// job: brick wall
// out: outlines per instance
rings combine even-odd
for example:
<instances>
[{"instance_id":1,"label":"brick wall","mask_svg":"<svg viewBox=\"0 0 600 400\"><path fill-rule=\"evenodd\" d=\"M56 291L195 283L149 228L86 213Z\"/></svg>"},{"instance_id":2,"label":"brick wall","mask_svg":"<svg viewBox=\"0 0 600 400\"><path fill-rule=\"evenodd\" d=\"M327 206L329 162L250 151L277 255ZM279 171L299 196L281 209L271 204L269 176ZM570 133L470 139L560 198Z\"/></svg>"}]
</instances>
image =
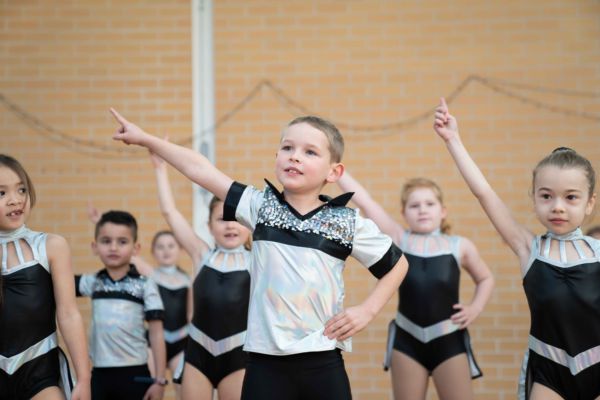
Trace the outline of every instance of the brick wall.
<instances>
[{"instance_id":1,"label":"brick wall","mask_svg":"<svg viewBox=\"0 0 600 400\"><path fill-rule=\"evenodd\" d=\"M478 399L513 399L521 356L526 344L528 316L515 257L501 241L460 179L444 147L432 131L430 117L386 131L383 125L409 121L436 106L439 97L451 94L468 76L477 75L543 87L600 92L599 4L595 1L457 2L329 1L291 1L287 2L223 0L214 3L215 64L217 117L228 112L257 84L266 79L303 107L339 123L347 140L346 166L398 220L399 189L406 179L415 176L433 177L443 188L453 232L472 238L496 276L497 286L489 305L470 329L476 355L485 375L474 384ZM109 139L115 127L106 109L111 105L151 132L182 142L191 136L191 2L122 1L54 2L1 0L0 5L0 93L55 129L42 134L0 106L0 150L18 157L32 175L40 198L28 225L67 236L71 244L76 272L93 271L100 266L89 250L92 230L84 214L89 199L101 209L126 208L139 218L144 256L153 232L165 226L158 211L152 169L144 151L117 146ZM553 148L565 145L579 149L600 170L598 120L584 114L600 109L599 97L539 91L504 85L494 90L474 79L464 86L450 106L459 121L463 139L489 179L520 221L538 233L542 228L535 219L528 193L532 166ZM302 111L285 102L265 85L255 97L217 130L217 165L234 178L261 186L263 176L273 180L273 163L280 127ZM354 352L345 356L355 399L391 399L389 376L380 369L387 323L393 316L396 302L394 298L375 321L355 338ZM351 262L346 272L348 305L362 300L376 282L359 266ZM171 174L179 208L191 218L191 186L173 170ZM101 151L70 146L56 136L58 131L92 143ZM474 285L463 275L462 299L470 299ZM85 317L89 317L88 301L80 301ZM191 264L182 256L182 264L189 269ZM432 384L430 398L436 398Z\"/></svg>"}]
</instances>

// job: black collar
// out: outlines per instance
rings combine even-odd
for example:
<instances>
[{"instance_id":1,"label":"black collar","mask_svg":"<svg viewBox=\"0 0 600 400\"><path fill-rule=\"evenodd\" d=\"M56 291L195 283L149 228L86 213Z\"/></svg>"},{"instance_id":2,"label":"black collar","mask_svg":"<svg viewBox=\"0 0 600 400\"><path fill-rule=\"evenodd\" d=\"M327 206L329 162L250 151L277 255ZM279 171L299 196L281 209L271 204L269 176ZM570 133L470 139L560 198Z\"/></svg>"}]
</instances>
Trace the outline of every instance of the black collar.
<instances>
[{"instance_id":1,"label":"black collar","mask_svg":"<svg viewBox=\"0 0 600 400\"><path fill-rule=\"evenodd\" d=\"M126 275L122 278L117 281L119 281L124 279L129 276L129 277L136 278L141 276L134 265L133 264L129 264L129 269ZM110 276L107 268L105 268L98 272L98 276L105 276L115 282Z\"/></svg>"},{"instance_id":2,"label":"black collar","mask_svg":"<svg viewBox=\"0 0 600 400\"><path fill-rule=\"evenodd\" d=\"M313 216L325 206L338 207L342 207L346 206L351 199L355 192L348 192L332 198L329 196L321 194L318 197L320 201L325 203L306 214L302 215L289 204L285 199L283 192L280 192L272 183L265 179L265 181L268 186L280 203L287 205L290 210L300 219L307 219Z\"/></svg>"}]
</instances>

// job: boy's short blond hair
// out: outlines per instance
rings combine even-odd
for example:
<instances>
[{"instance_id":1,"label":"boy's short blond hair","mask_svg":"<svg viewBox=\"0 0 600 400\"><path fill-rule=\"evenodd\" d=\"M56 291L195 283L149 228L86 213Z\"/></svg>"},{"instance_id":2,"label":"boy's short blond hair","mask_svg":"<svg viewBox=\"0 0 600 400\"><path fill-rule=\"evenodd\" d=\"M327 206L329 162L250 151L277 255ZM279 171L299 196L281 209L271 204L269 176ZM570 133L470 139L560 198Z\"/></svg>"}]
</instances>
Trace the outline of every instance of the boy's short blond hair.
<instances>
[{"instance_id":1,"label":"boy's short blond hair","mask_svg":"<svg viewBox=\"0 0 600 400\"><path fill-rule=\"evenodd\" d=\"M293 119L287 126L288 127L298 124L305 123L322 132L323 132L326 137L329 144L329 149L331 156L331 161L335 163L341 162L344 151L344 140L342 135L334 124L322 118L315 116L304 116Z\"/></svg>"}]
</instances>

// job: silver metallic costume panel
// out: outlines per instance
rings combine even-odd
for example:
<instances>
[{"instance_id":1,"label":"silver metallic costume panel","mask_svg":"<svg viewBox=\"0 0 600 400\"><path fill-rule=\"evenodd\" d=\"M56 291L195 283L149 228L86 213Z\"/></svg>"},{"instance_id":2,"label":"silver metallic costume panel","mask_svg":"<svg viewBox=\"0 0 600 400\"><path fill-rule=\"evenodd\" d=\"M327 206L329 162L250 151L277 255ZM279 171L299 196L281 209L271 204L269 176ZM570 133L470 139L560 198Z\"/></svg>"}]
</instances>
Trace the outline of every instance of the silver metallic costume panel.
<instances>
[{"instance_id":1,"label":"silver metallic costume panel","mask_svg":"<svg viewBox=\"0 0 600 400\"><path fill-rule=\"evenodd\" d=\"M400 313L398 311L395 321L397 326L401 328L423 343L427 343L435 339L453 332L459 329L459 325L455 324L449 319L444 320L432 325L426 327L422 327L414 323Z\"/></svg>"},{"instance_id":2,"label":"silver metallic costume panel","mask_svg":"<svg viewBox=\"0 0 600 400\"><path fill-rule=\"evenodd\" d=\"M286 355L307 352L331 350L337 348L351 352L351 339L340 342L328 339L323 333L326 322L342 310L345 292L343 279L344 261L318 249L305 247L300 241L297 245L266 240L255 240L253 244L251 270L251 295L248 322L248 330L244 350L273 355ZM390 237L381 233L372 221L361 218L356 211L343 206L335 207L325 206L307 218L300 218L291 211L288 204L279 200L270 186L261 191L249 186L244 191L237 205L235 218L253 230L258 225L293 232L313 234L331 241L350 250L352 255L367 268L379 261L392 246Z\"/></svg>"},{"instance_id":3,"label":"silver metallic costume panel","mask_svg":"<svg viewBox=\"0 0 600 400\"><path fill-rule=\"evenodd\" d=\"M108 367L131 366L146 364L147 360L147 345L145 323L145 311L163 310L163 305L155 283L150 279L138 275L134 277L128 275L119 281L112 281L104 270L96 274L88 274L82 275L79 284L79 290L82 295L92 297L92 318L90 334L90 355L94 367ZM93 297L97 293L110 294L117 296L121 294L133 297L136 301L129 298L117 298L113 297L103 298Z\"/></svg>"},{"instance_id":4,"label":"silver metallic costume panel","mask_svg":"<svg viewBox=\"0 0 600 400\"><path fill-rule=\"evenodd\" d=\"M244 344L246 335L246 331L241 332L217 341L214 340L191 324L190 323L189 336L215 357L228 352Z\"/></svg>"}]
</instances>

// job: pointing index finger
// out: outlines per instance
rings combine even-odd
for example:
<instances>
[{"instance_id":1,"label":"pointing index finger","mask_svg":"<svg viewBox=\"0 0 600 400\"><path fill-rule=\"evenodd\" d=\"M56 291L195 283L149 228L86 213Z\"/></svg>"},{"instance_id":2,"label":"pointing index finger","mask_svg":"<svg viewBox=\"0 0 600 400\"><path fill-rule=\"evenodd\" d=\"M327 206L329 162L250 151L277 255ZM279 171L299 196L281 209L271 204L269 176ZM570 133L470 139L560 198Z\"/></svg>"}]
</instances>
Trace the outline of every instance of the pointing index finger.
<instances>
[{"instance_id":1,"label":"pointing index finger","mask_svg":"<svg viewBox=\"0 0 600 400\"><path fill-rule=\"evenodd\" d=\"M113 108L112 107L109 109L114 118L122 125L125 125L128 121Z\"/></svg>"},{"instance_id":2,"label":"pointing index finger","mask_svg":"<svg viewBox=\"0 0 600 400\"><path fill-rule=\"evenodd\" d=\"M448 107L446 102L444 98L442 96L440 99L440 106L442 107L443 111L447 113L448 111Z\"/></svg>"}]
</instances>

